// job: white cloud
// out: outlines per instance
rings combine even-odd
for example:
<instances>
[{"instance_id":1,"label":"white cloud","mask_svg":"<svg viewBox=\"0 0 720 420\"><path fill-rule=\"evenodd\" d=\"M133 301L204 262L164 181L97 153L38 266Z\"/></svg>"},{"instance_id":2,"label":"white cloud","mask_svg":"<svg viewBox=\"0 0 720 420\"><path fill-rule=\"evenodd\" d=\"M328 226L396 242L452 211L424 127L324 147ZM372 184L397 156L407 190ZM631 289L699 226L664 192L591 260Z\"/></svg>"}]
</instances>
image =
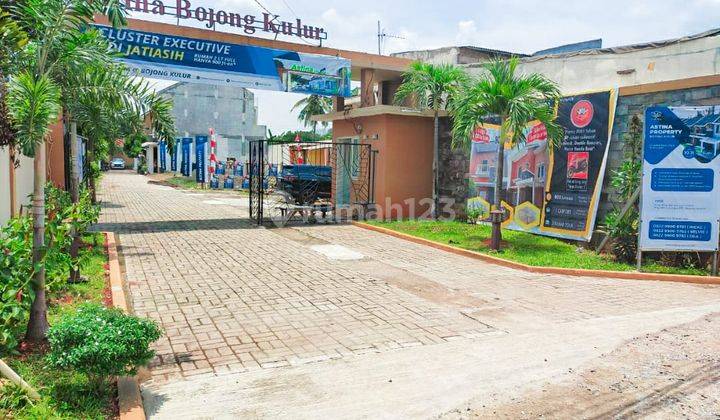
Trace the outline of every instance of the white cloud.
<instances>
[{"instance_id":1,"label":"white cloud","mask_svg":"<svg viewBox=\"0 0 720 420\"><path fill-rule=\"evenodd\" d=\"M476 25L474 20L466 20L458 22L457 27L456 41L457 45L475 45L479 40L479 33Z\"/></svg>"}]
</instances>

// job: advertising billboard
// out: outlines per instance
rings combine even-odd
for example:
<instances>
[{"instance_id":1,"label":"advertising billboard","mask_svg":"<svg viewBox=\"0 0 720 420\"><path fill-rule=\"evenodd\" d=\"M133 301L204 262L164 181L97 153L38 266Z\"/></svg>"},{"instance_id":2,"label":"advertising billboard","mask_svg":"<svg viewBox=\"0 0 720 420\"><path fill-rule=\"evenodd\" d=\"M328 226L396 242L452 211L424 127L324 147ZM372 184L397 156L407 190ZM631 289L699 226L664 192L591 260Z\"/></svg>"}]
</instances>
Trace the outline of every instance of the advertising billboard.
<instances>
[{"instance_id":1,"label":"advertising billboard","mask_svg":"<svg viewBox=\"0 0 720 420\"><path fill-rule=\"evenodd\" d=\"M120 58L133 74L144 77L185 82L324 95L351 97L351 61L343 58L247 45L241 45L127 29L119 29L101 25L94 25L120 54Z\"/></svg>"},{"instance_id":2,"label":"advertising billboard","mask_svg":"<svg viewBox=\"0 0 720 420\"><path fill-rule=\"evenodd\" d=\"M182 138L182 145L181 168L181 172L183 176L188 177L190 176L192 163L191 160L191 147L193 140L192 138Z\"/></svg>"},{"instance_id":3,"label":"advertising billboard","mask_svg":"<svg viewBox=\"0 0 720 420\"><path fill-rule=\"evenodd\" d=\"M641 201L641 217L640 248L644 251L717 251L719 238L720 198L720 106L690 107L651 107L646 109L643 154L643 171Z\"/></svg>"},{"instance_id":4,"label":"advertising billboard","mask_svg":"<svg viewBox=\"0 0 720 420\"><path fill-rule=\"evenodd\" d=\"M582 94L564 97L559 100L557 122L564 128L564 139L554 147L549 147L545 126L537 122L530 122L525 129L525 143L512 147L506 146L503 179L503 208L507 211L503 228L575 240L589 241L594 229L598 203L604 177L617 97L617 90ZM475 130L472 141L470 163L471 196L468 201L468 207L477 209L484 214L489 213L494 199L495 176L500 131L498 125L484 124Z\"/></svg>"},{"instance_id":5,"label":"advertising billboard","mask_svg":"<svg viewBox=\"0 0 720 420\"><path fill-rule=\"evenodd\" d=\"M171 171L173 172L177 172L177 170L178 152L182 141L182 138L176 138L172 149L171 156Z\"/></svg>"},{"instance_id":6,"label":"advertising billboard","mask_svg":"<svg viewBox=\"0 0 720 420\"><path fill-rule=\"evenodd\" d=\"M164 173L166 171L167 167L166 165L167 161L167 143L164 141L160 141L158 144L159 165L159 169L160 173Z\"/></svg>"},{"instance_id":7,"label":"advertising billboard","mask_svg":"<svg viewBox=\"0 0 720 420\"><path fill-rule=\"evenodd\" d=\"M203 183L207 182L207 163L206 150L208 143L208 136L196 136L195 141L195 167L196 181L199 183Z\"/></svg>"}]
</instances>

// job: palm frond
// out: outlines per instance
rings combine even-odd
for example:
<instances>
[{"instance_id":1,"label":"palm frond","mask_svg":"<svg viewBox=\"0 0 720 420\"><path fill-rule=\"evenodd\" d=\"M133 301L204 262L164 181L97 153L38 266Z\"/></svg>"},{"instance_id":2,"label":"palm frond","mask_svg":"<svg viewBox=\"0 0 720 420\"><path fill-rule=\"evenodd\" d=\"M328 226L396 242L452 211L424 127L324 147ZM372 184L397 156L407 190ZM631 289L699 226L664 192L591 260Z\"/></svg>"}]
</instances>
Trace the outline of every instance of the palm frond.
<instances>
[{"instance_id":1,"label":"palm frond","mask_svg":"<svg viewBox=\"0 0 720 420\"><path fill-rule=\"evenodd\" d=\"M36 146L42 143L48 134L50 125L57 119L61 109L60 100L60 89L48 78L44 76L37 77L29 72L24 72L11 78L9 85L7 101L9 114L16 132L16 138L23 153L27 156L34 156Z\"/></svg>"},{"instance_id":2,"label":"palm frond","mask_svg":"<svg viewBox=\"0 0 720 420\"><path fill-rule=\"evenodd\" d=\"M459 94L450 107L453 118L453 145L457 147L468 146L473 131L487 119L491 117L501 118L504 139L512 145L524 143L525 139L524 129L530 121L536 120L545 125L548 135L548 143L551 148L564 137L562 129L555 121L554 105L560 95L557 85L540 74L521 75L517 73L518 60L514 58L506 61L497 60L486 63L481 74L471 82L469 87Z\"/></svg>"},{"instance_id":3,"label":"palm frond","mask_svg":"<svg viewBox=\"0 0 720 420\"><path fill-rule=\"evenodd\" d=\"M421 109L439 110L451 103L454 97L465 85L468 79L463 69L451 65L443 64L437 65L419 62L413 62L408 71L403 74L403 82L395 93L394 102L398 105L402 105L409 101L414 102L414 106Z\"/></svg>"}]
</instances>

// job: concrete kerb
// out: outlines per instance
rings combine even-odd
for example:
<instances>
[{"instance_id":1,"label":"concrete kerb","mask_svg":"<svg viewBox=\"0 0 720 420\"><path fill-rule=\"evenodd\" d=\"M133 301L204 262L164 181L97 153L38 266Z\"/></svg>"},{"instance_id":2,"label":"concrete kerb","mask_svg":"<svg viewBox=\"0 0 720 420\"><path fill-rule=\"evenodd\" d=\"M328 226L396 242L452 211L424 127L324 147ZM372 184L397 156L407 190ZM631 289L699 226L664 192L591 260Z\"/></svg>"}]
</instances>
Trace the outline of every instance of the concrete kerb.
<instances>
[{"instance_id":1,"label":"concrete kerb","mask_svg":"<svg viewBox=\"0 0 720 420\"><path fill-rule=\"evenodd\" d=\"M119 416L120 420L145 420L146 418L137 377L118 377L118 384ZM126 313L130 313L125 291L124 284L120 265L115 234L111 232L105 232L108 256L109 277L112 297L113 306L120 309Z\"/></svg>"},{"instance_id":2,"label":"concrete kerb","mask_svg":"<svg viewBox=\"0 0 720 420\"><path fill-rule=\"evenodd\" d=\"M389 235L395 237L467 257L510 268L541 274L553 274L583 277L593 277L629 280L662 281L699 284L720 285L720 277L714 276L699 276L636 272L628 272L601 270L575 269L538 266L531 266L481 253L452 246L385 228L361 222L355 221L351 224L361 228Z\"/></svg>"}]
</instances>

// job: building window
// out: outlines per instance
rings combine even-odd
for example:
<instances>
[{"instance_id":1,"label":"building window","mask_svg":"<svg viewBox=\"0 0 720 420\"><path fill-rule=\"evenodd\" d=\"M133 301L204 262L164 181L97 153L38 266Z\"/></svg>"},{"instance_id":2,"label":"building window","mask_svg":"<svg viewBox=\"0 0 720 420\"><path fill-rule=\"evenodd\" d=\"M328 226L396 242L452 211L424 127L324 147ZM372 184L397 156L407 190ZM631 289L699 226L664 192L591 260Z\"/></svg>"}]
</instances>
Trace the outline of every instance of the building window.
<instances>
[{"instance_id":1,"label":"building window","mask_svg":"<svg viewBox=\"0 0 720 420\"><path fill-rule=\"evenodd\" d=\"M488 173L489 169L489 163L487 159L483 160L482 161L479 169L479 173L486 174Z\"/></svg>"},{"instance_id":2,"label":"building window","mask_svg":"<svg viewBox=\"0 0 720 420\"><path fill-rule=\"evenodd\" d=\"M546 172L545 165L546 164L542 163L538 165L537 174L538 178L541 180L545 180L546 178Z\"/></svg>"}]
</instances>

